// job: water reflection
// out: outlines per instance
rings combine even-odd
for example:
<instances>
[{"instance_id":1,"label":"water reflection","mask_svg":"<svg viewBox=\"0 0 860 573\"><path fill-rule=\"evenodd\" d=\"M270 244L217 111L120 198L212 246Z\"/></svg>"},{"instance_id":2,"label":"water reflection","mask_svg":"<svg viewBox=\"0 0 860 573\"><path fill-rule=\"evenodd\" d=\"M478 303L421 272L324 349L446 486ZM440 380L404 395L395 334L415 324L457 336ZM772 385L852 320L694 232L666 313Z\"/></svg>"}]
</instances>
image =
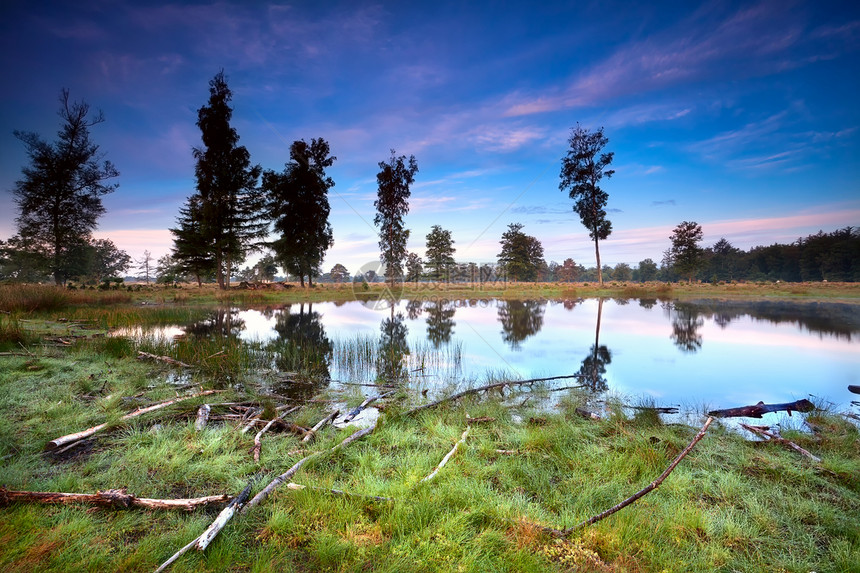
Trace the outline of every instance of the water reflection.
<instances>
[{"instance_id":1,"label":"water reflection","mask_svg":"<svg viewBox=\"0 0 860 573\"><path fill-rule=\"evenodd\" d=\"M428 340L433 344L434 348L438 348L443 344L450 342L453 332L453 328L456 324L453 319L456 310L453 304L446 300L438 299L432 302L429 302L425 308L427 315L426 323Z\"/></svg>"},{"instance_id":2,"label":"water reflection","mask_svg":"<svg viewBox=\"0 0 860 573\"><path fill-rule=\"evenodd\" d=\"M702 348L702 336L698 331L704 324L704 320L695 309L687 306L676 305L671 312L672 318L672 328L673 332L671 338L676 346L683 352L690 353L694 353Z\"/></svg>"},{"instance_id":3,"label":"water reflection","mask_svg":"<svg viewBox=\"0 0 860 573\"><path fill-rule=\"evenodd\" d=\"M239 309L229 308L217 308L205 320L198 321L186 326L184 330L187 335L199 337L211 337L215 336L231 338L238 337L245 327L245 321L238 317Z\"/></svg>"},{"instance_id":4,"label":"water reflection","mask_svg":"<svg viewBox=\"0 0 860 573\"><path fill-rule=\"evenodd\" d=\"M498 303L497 317L502 326L502 339L514 350L520 349L522 342L540 331L543 325L546 302L534 300L505 300Z\"/></svg>"},{"instance_id":5,"label":"water reflection","mask_svg":"<svg viewBox=\"0 0 860 573\"><path fill-rule=\"evenodd\" d=\"M404 322L404 316L400 313L394 313L395 306L392 304L390 317L383 320L380 327L379 349L377 363L377 376L380 381L392 384L398 384L408 379L408 373L404 359L409 353L409 347L407 341L408 329Z\"/></svg>"},{"instance_id":6,"label":"water reflection","mask_svg":"<svg viewBox=\"0 0 860 573\"><path fill-rule=\"evenodd\" d=\"M598 302L598 310L595 331L595 339L594 343L591 347L589 353L582 362L580 369L576 374L580 377L580 382L585 385L593 392L604 392L608 387L608 381L605 376L607 370L607 366L611 363L612 355L606 345L601 345L599 341L604 299L600 298Z\"/></svg>"},{"instance_id":7,"label":"water reflection","mask_svg":"<svg viewBox=\"0 0 860 573\"><path fill-rule=\"evenodd\" d=\"M279 370L287 372L299 372L320 381L327 381L330 377L329 366L332 350L332 343L326 335L321 314L313 310L313 303L308 303L305 310L305 304L298 305L299 309L297 313L292 313L290 304L275 314L274 329L278 337L269 344L268 349L274 353L276 366Z\"/></svg>"}]
</instances>

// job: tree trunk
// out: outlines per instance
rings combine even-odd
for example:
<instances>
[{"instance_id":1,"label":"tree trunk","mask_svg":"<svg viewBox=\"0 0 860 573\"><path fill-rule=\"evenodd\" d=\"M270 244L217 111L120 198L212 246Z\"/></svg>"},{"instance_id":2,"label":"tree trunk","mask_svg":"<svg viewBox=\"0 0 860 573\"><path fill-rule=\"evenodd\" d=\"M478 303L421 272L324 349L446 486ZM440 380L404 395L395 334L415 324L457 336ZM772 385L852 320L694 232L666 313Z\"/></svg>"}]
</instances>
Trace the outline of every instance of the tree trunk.
<instances>
[{"instance_id":1,"label":"tree trunk","mask_svg":"<svg viewBox=\"0 0 860 573\"><path fill-rule=\"evenodd\" d=\"M803 412L809 412L815 409L814 404L808 400L801 399L790 403L770 404L766 404L761 401L754 405L745 406L708 412L708 416L719 417L723 418L728 417L746 417L761 418L763 414L772 412L785 411L790 415L792 411Z\"/></svg>"},{"instance_id":2,"label":"tree trunk","mask_svg":"<svg viewBox=\"0 0 860 573\"><path fill-rule=\"evenodd\" d=\"M601 263L599 251L598 240L599 239L595 238L595 248L597 268L598 282L601 287L603 286L602 268Z\"/></svg>"}]
</instances>

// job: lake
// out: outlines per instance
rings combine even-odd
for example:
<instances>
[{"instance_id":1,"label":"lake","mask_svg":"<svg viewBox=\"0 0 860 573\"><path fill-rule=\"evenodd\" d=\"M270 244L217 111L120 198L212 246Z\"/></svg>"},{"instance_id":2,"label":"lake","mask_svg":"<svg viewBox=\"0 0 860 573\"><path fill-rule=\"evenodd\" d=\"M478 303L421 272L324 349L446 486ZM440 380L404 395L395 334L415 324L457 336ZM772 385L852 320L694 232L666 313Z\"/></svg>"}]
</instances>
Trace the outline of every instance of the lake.
<instances>
[{"instance_id":1,"label":"lake","mask_svg":"<svg viewBox=\"0 0 860 573\"><path fill-rule=\"evenodd\" d=\"M662 406L702 409L734 407L759 402L785 402L812 396L841 410L850 409L852 397L846 387L860 382L860 305L832 302L706 300L682 301L642 299L496 300L474 299L460 300L433 299L418 301L401 300L394 305L374 302L302 303L277 308L224 310L204 324L169 327L165 332L205 335L215 326L244 341L277 352L284 339L320 356L321 373L339 382L372 383L380 376L390 380L407 379L419 389L482 381L493 375L529 378L579 374L590 389L620 394L633 403L650 400ZM575 379L552 382L557 386L570 386L579 383Z\"/></svg>"}]
</instances>

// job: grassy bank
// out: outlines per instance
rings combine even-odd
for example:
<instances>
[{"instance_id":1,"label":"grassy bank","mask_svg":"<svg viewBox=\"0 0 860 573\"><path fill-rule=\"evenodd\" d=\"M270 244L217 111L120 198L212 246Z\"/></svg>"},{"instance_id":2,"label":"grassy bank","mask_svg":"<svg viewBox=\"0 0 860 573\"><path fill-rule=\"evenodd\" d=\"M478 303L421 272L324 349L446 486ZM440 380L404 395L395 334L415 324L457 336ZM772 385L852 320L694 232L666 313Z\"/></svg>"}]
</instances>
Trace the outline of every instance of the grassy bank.
<instances>
[{"instance_id":1,"label":"grassy bank","mask_svg":"<svg viewBox=\"0 0 860 573\"><path fill-rule=\"evenodd\" d=\"M0 285L0 312L37 313L63 312L70 308L81 307L86 309L120 307L129 305L182 306L232 304L248 306L310 302L334 302L383 299L391 296L414 299L478 299L483 298L516 299L543 298L554 299L600 297L623 298L781 298L803 300L837 300L853 302L860 301L860 283L774 283L770 282L726 284L696 283L636 283L608 282L601 288L595 283L449 283L406 283L391 289L379 282L364 288L359 284L324 284L305 289L291 283L288 288L232 289L223 292L212 285L183 285L179 287L143 286L118 291L72 290L49 286L29 285Z\"/></svg>"},{"instance_id":2,"label":"grassy bank","mask_svg":"<svg viewBox=\"0 0 860 573\"><path fill-rule=\"evenodd\" d=\"M552 411L541 407L543 393L538 388L464 399L412 416L400 415L408 406L435 398L405 389L387 402L380 427L366 439L308 462L292 480L318 489L279 489L265 503L230 524L206 552L185 554L172 571L798 571L860 571L860 436L856 427L835 414L817 411L807 417L815 432L787 431L785 435L823 460L817 464L775 444L756 443L717 425L656 491L611 517L562 540L552 539L534 524L564 528L611 507L653 481L692 438L697 428L663 424L654 414L637 415L610 404L602 421L584 420L573 411L590 399L571 389ZM326 428L312 445L302 445L296 436L285 432L266 434L259 464L249 454L255 432L241 434L236 421L214 420L203 432L194 430L194 410L203 398L121 423L120 416L137 408L178 394L167 375L177 370L160 363L136 361L112 339L80 338L70 346L32 347L0 361L0 484L8 489L89 493L123 486L139 497L178 498L238 492L255 475L255 492L308 453L325 451L352 433L353 428ZM213 520L219 508L186 512L17 504L0 507L0 566L6 571L151 571L196 536ZM289 421L310 427L333 406L326 398L354 407L364 397L355 391L341 395L328 391L288 416ZM63 454L43 451L48 440L107 421L114 426ZM461 436L468 416L490 418L473 426L461 449L431 482L422 482ZM277 404L244 386L210 398L209 402L248 401L270 406ZM352 493L349 497L329 494L330 488ZM195 379L206 385L218 372Z\"/></svg>"}]
</instances>

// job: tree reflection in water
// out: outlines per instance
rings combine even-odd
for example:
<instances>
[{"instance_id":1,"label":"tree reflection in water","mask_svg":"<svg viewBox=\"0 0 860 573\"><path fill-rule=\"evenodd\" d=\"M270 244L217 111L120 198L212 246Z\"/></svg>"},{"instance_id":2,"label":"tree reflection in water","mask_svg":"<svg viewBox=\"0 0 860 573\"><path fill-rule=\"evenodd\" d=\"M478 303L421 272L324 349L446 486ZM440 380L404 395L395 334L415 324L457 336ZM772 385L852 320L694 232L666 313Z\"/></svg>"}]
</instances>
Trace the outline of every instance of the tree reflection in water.
<instances>
[{"instance_id":1,"label":"tree reflection in water","mask_svg":"<svg viewBox=\"0 0 860 573\"><path fill-rule=\"evenodd\" d=\"M703 326L704 320L697 311L689 307L679 305L675 305L672 314L672 327L673 331L671 338L676 346L682 351L686 353L696 353L702 346L702 337L697 330Z\"/></svg>"},{"instance_id":2,"label":"tree reflection in water","mask_svg":"<svg viewBox=\"0 0 860 573\"><path fill-rule=\"evenodd\" d=\"M546 302L533 300L507 300L499 301L498 312L498 319L502 326L502 337L512 350L518 350L522 341L539 332L543 325Z\"/></svg>"},{"instance_id":3,"label":"tree reflection in water","mask_svg":"<svg viewBox=\"0 0 860 573\"><path fill-rule=\"evenodd\" d=\"M269 346L275 354L275 363L279 370L300 373L312 378L317 382L327 382L330 377L328 364L332 353L332 345L326 334L319 313L314 311L312 303L308 303L307 308L302 302L297 313L291 313L289 305L277 315L274 328L279 337Z\"/></svg>"},{"instance_id":4,"label":"tree reflection in water","mask_svg":"<svg viewBox=\"0 0 860 573\"><path fill-rule=\"evenodd\" d=\"M446 300L437 299L426 306L424 310L427 314L426 325L427 323L427 338L432 343L435 348L439 348L443 343L448 343L453 333L453 328L456 324L453 319L456 311L453 305Z\"/></svg>"},{"instance_id":5,"label":"tree reflection in water","mask_svg":"<svg viewBox=\"0 0 860 573\"><path fill-rule=\"evenodd\" d=\"M237 337L245 327L245 323L243 319L238 318L239 309L219 308L212 312L212 314L204 320L195 322L189 325L184 329L187 335L200 338L215 337L225 337L232 338Z\"/></svg>"},{"instance_id":6,"label":"tree reflection in water","mask_svg":"<svg viewBox=\"0 0 860 573\"><path fill-rule=\"evenodd\" d=\"M604 298L600 298L598 304L598 314L596 323L595 338L595 342L591 347L589 353L583 360L580 369L576 374L580 377L580 382L585 385L593 392L604 392L608 387L608 382L604 375L606 374L607 366L611 361L611 353L606 345L600 345L599 338Z\"/></svg>"},{"instance_id":7,"label":"tree reflection in water","mask_svg":"<svg viewBox=\"0 0 860 573\"><path fill-rule=\"evenodd\" d=\"M407 341L408 329L404 323L404 316L400 313L394 314L394 306L392 304L390 317L383 320L380 327L381 335L379 341L379 348L377 366L377 375L380 380L387 383L397 384L408 379L408 373L403 358L410 353Z\"/></svg>"}]
</instances>

